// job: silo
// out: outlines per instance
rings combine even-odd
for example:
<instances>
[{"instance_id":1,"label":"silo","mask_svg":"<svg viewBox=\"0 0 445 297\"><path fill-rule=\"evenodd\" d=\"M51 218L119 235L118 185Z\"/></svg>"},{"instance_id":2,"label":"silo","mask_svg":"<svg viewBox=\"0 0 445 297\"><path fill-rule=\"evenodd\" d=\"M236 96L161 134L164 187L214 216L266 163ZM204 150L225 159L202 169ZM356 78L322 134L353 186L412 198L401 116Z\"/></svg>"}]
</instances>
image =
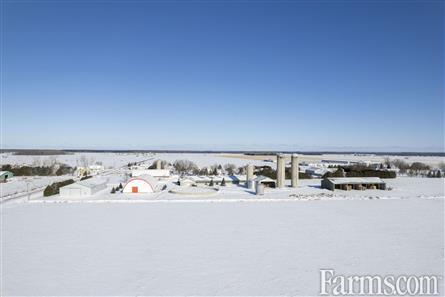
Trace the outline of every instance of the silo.
<instances>
[{"instance_id":1,"label":"silo","mask_svg":"<svg viewBox=\"0 0 445 297\"><path fill-rule=\"evenodd\" d=\"M246 187L250 189L254 188L253 187L253 175L254 169L253 165L250 165L250 164L246 166Z\"/></svg>"},{"instance_id":2,"label":"silo","mask_svg":"<svg viewBox=\"0 0 445 297\"><path fill-rule=\"evenodd\" d=\"M284 187L285 185L285 156L282 154L277 154L277 187L280 188Z\"/></svg>"},{"instance_id":3,"label":"silo","mask_svg":"<svg viewBox=\"0 0 445 297\"><path fill-rule=\"evenodd\" d=\"M299 161L298 154L292 154L291 161L291 186L295 188L296 187L298 187L299 179Z\"/></svg>"},{"instance_id":4,"label":"silo","mask_svg":"<svg viewBox=\"0 0 445 297\"><path fill-rule=\"evenodd\" d=\"M156 163L156 169L162 169L162 161L161 160L157 160Z\"/></svg>"}]
</instances>

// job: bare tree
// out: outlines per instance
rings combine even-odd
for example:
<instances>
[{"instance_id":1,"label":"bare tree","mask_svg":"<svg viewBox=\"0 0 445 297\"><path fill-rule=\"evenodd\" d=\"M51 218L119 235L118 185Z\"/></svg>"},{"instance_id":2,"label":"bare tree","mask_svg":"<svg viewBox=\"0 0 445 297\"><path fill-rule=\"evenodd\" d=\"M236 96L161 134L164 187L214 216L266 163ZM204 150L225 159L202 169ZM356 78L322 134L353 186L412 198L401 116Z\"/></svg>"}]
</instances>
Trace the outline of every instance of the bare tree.
<instances>
[{"instance_id":1,"label":"bare tree","mask_svg":"<svg viewBox=\"0 0 445 297\"><path fill-rule=\"evenodd\" d=\"M229 164L224 165L224 169L227 174L230 175L234 175L236 170L236 165L232 164L229 163Z\"/></svg>"},{"instance_id":2,"label":"bare tree","mask_svg":"<svg viewBox=\"0 0 445 297\"><path fill-rule=\"evenodd\" d=\"M196 164L191 161L187 160L176 160L173 165L173 166L176 171L177 172L181 174L189 174L195 172L198 168Z\"/></svg>"},{"instance_id":3,"label":"bare tree","mask_svg":"<svg viewBox=\"0 0 445 297\"><path fill-rule=\"evenodd\" d=\"M82 167L87 168L89 164L88 159L85 155L82 155L80 158L80 163Z\"/></svg>"}]
</instances>

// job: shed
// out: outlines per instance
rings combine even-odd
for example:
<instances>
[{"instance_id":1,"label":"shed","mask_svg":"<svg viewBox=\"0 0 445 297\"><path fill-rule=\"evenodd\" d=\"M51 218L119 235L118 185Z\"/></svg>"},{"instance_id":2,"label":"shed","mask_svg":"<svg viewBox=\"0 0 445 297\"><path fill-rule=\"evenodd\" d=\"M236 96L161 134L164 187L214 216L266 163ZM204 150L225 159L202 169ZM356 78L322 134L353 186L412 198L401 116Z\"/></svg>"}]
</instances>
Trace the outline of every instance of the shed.
<instances>
[{"instance_id":1,"label":"shed","mask_svg":"<svg viewBox=\"0 0 445 297\"><path fill-rule=\"evenodd\" d=\"M13 176L13 173L9 171L0 171L0 182L4 183L8 181L7 180Z\"/></svg>"},{"instance_id":2,"label":"shed","mask_svg":"<svg viewBox=\"0 0 445 297\"><path fill-rule=\"evenodd\" d=\"M261 175L260 175L253 179L254 186L255 184L255 190L260 183L262 185L266 188L275 188L276 186L276 181L268 177Z\"/></svg>"},{"instance_id":3,"label":"shed","mask_svg":"<svg viewBox=\"0 0 445 297\"><path fill-rule=\"evenodd\" d=\"M321 181L321 187L327 189L331 190L333 191L337 189L344 190L353 190L351 189L360 190L373 189L386 190L386 183L381 179L377 177L352 177L350 178L326 178Z\"/></svg>"},{"instance_id":4,"label":"shed","mask_svg":"<svg viewBox=\"0 0 445 297\"><path fill-rule=\"evenodd\" d=\"M153 176L149 175L142 175L140 176L131 178L126 184L123 189L123 193L148 193L159 192L161 189L162 185L159 184L159 183Z\"/></svg>"},{"instance_id":5,"label":"shed","mask_svg":"<svg viewBox=\"0 0 445 297\"><path fill-rule=\"evenodd\" d=\"M91 196L100 191L106 189L107 185L107 180L105 179L93 178L89 178L60 188L60 196L68 198L71 197L80 197Z\"/></svg>"}]
</instances>

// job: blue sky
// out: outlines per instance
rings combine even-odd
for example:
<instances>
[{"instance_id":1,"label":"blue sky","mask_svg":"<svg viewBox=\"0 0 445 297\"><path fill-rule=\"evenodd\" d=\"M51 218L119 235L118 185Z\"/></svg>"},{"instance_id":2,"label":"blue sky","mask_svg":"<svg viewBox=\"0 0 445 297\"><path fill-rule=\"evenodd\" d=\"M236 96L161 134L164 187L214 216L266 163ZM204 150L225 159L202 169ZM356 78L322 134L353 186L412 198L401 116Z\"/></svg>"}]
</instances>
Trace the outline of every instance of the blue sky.
<instances>
[{"instance_id":1,"label":"blue sky","mask_svg":"<svg viewBox=\"0 0 445 297\"><path fill-rule=\"evenodd\" d=\"M217 1L93 1L5 1L3 5L3 58L2 129L3 147L27 148L202 149L279 149L293 150L334 149L443 151L444 143L444 58L444 3L439 1L320 1L243 1L239 2Z\"/></svg>"}]
</instances>

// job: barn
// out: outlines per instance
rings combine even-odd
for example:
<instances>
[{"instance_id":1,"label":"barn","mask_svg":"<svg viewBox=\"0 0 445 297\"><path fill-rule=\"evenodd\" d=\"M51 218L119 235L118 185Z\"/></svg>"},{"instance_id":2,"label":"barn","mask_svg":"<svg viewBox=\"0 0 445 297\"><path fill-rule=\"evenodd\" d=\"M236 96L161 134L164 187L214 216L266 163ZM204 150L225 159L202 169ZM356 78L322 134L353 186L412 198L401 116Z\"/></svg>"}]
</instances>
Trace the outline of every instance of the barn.
<instances>
[{"instance_id":1,"label":"barn","mask_svg":"<svg viewBox=\"0 0 445 297\"><path fill-rule=\"evenodd\" d=\"M360 190L373 189L386 190L386 183L378 177L360 177L362 178L354 177L348 178L326 178L321 181L321 188L328 189L333 191L338 189L339 190Z\"/></svg>"},{"instance_id":2,"label":"barn","mask_svg":"<svg viewBox=\"0 0 445 297\"><path fill-rule=\"evenodd\" d=\"M153 177L149 175L140 175L140 176L132 178L127 182L123 189L123 193L149 193L158 192L159 190L159 184L157 180Z\"/></svg>"},{"instance_id":3,"label":"barn","mask_svg":"<svg viewBox=\"0 0 445 297\"><path fill-rule=\"evenodd\" d=\"M89 178L60 188L60 196L65 198L74 197L82 197L91 196L100 191L106 189L107 185L107 180L96 178Z\"/></svg>"},{"instance_id":4,"label":"barn","mask_svg":"<svg viewBox=\"0 0 445 297\"><path fill-rule=\"evenodd\" d=\"M9 171L0 171L0 182L4 183L8 181L7 180L13 176L13 173Z\"/></svg>"},{"instance_id":5,"label":"barn","mask_svg":"<svg viewBox=\"0 0 445 297\"><path fill-rule=\"evenodd\" d=\"M170 171L166 169L133 169L132 172L132 177L138 177L144 175L148 175L152 176L156 178L169 178L170 176Z\"/></svg>"}]
</instances>

